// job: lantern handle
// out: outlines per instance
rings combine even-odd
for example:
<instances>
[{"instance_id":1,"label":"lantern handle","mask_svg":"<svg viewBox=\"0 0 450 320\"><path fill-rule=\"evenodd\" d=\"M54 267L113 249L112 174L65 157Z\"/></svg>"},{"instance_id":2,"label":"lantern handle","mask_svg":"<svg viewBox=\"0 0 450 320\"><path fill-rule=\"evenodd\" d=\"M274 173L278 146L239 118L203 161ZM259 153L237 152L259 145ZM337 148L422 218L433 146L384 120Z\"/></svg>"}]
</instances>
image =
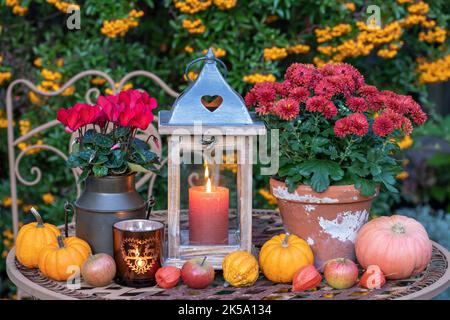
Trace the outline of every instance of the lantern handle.
<instances>
[{"instance_id":1,"label":"lantern handle","mask_svg":"<svg viewBox=\"0 0 450 320\"><path fill-rule=\"evenodd\" d=\"M213 56L212 56L206 55L208 56L197 58L192 61L186 66L185 73L186 78L190 84L192 82L194 81L189 77L189 71L192 65L200 61L207 60L207 62L210 61L214 61L219 62L224 69L224 78L227 78L228 70L225 63L221 60Z\"/></svg>"},{"instance_id":2,"label":"lantern handle","mask_svg":"<svg viewBox=\"0 0 450 320\"><path fill-rule=\"evenodd\" d=\"M146 220L150 219L152 210L156 203L156 201L153 195L149 197L146 203Z\"/></svg>"},{"instance_id":3,"label":"lantern handle","mask_svg":"<svg viewBox=\"0 0 450 320\"><path fill-rule=\"evenodd\" d=\"M75 212L75 208L73 204L71 202L67 201L66 201L64 205L64 225L65 237L68 237L68 217L70 212L74 213Z\"/></svg>"}]
</instances>

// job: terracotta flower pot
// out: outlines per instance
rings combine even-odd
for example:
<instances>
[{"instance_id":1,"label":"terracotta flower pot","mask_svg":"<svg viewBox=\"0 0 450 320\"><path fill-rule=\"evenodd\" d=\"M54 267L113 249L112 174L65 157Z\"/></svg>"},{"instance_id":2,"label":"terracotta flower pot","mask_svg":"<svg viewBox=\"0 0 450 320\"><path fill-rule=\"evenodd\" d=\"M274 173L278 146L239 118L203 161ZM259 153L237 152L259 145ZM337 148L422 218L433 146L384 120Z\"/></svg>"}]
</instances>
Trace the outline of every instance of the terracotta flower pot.
<instances>
[{"instance_id":1,"label":"terracotta flower pot","mask_svg":"<svg viewBox=\"0 0 450 320\"><path fill-rule=\"evenodd\" d=\"M277 198L280 212L286 231L294 234L306 240L313 250L315 262L315 266L321 270L327 260L335 258L347 258L355 261L354 242L358 231L363 224L367 222L373 197L363 197L354 185L334 186L329 187L325 192L317 193L311 187L304 185L298 187L293 193L289 193L284 182L270 179L270 191Z\"/></svg>"}]
</instances>

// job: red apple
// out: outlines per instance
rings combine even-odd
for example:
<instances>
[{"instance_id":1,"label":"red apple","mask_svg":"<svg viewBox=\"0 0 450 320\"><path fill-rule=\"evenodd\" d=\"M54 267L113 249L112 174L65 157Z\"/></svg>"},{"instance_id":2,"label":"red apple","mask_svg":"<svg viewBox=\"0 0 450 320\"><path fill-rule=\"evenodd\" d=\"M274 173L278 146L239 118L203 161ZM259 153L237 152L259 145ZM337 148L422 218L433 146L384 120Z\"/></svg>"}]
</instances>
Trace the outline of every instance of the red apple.
<instances>
[{"instance_id":1,"label":"red apple","mask_svg":"<svg viewBox=\"0 0 450 320\"><path fill-rule=\"evenodd\" d=\"M356 264L352 261L348 259L344 258L338 258L327 261L324 268L324 276L328 284L332 287L336 289L346 289L352 287L356 283L358 276L358 268Z\"/></svg>"},{"instance_id":2,"label":"red apple","mask_svg":"<svg viewBox=\"0 0 450 320\"><path fill-rule=\"evenodd\" d=\"M361 277L359 284L362 287L369 289L379 289L386 283L386 279L385 276L381 270L378 265L369 265L366 270Z\"/></svg>"},{"instance_id":3,"label":"red apple","mask_svg":"<svg viewBox=\"0 0 450 320\"><path fill-rule=\"evenodd\" d=\"M116 266L115 262L113 258L107 254L103 253L92 255L86 260L81 269L81 274L84 280L89 284L95 287L101 287L110 284L115 276L116 272Z\"/></svg>"},{"instance_id":4,"label":"red apple","mask_svg":"<svg viewBox=\"0 0 450 320\"><path fill-rule=\"evenodd\" d=\"M181 270L181 277L183 281L189 288L200 289L206 288L209 285L214 281L215 273L213 268L211 264L207 261L206 262L206 258L197 258L186 261L183 266Z\"/></svg>"}]
</instances>

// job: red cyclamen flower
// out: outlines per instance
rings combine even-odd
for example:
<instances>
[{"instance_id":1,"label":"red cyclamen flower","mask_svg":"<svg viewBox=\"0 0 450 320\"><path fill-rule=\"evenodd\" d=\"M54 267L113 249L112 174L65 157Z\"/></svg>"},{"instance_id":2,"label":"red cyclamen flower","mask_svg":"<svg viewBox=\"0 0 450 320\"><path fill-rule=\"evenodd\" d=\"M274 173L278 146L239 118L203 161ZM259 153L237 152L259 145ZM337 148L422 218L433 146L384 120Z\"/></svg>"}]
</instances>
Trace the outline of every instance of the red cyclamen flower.
<instances>
[{"instance_id":1,"label":"red cyclamen flower","mask_svg":"<svg viewBox=\"0 0 450 320\"><path fill-rule=\"evenodd\" d=\"M118 121L119 117L125 106L123 104L119 104L119 99L118 95L110 95L106 96L99 96L97 100L97 105L100 106L106 116L107 120L111 122L115 123Z\"/></svg>"},{"instance_id":2,"label":"red cyclamen flower","mask_svg":"<svg viewBox=\"0 0 450 320\"><path fill-rule=\"evenodd\" d=\"M57 114L57 118L65 127L66 132L71 133L86 125L95 123L101 113L101 109L99 107L86 104L77 103L74 106L67 109L62 108L58 110Z\"/></svg>"},{"instance_id":3,"label":"red cyclamen flower","mask_svg":"<svg viewBox=\"0 0 450 320\"><path fill-rule=\"evenodd\" d=\"M145 130L153 119L153 115L152 110L157 107L156 99L149 96L146 92L142 92L138 90L128 90L120 92L118 95L108 96L100 96L97 102L104 114L104 119L100 118L99 122L107 120L122 126L129 126L138 128L142 130Z\"/></svg>"},{"instance_id":4,"label":"red cyclamen flower","mask_svg":"<svg viewBox=\"0 0 450 320\"><path fill-rule=\"evenodd\" d=\"M118 98L119 105L123 105L124 109L119 116L119 124L122 126L129 126L138 128L145 131L153 119L153 115L152 110L156 108L157 104L156 99L149 96L146 92L142 92L138 90L127 90L119 93Z\"/></svg>"}]
</instances>

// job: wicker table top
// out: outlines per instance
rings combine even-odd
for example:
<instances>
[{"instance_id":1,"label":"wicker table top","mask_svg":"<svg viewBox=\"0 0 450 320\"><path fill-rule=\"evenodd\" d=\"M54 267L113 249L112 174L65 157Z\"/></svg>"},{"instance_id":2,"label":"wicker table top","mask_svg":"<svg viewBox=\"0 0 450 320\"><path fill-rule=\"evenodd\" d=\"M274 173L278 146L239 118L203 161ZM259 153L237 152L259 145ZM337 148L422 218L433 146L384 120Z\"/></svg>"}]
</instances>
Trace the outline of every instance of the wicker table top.
<instances>
[{"instance_id":1,"label":"wicker table top","mask_svg":"<svg viewBox=\"0 0 450 320\"><path fill-rule=\"evenodd\" d=\"M365 299L430 299L447 289L450 284L449 252L437 243L433 243L433 253L431 261L427 269L419 275L409 279L399 280L390 280L381 289L369 290L356 286L346 290L336 290L323 283L316 290L297 293L291 292L289 284L274 284L261 276L254 286L245 288L223 287L224 282L221 273L217 271L215 283L206 289L200 290L189 289L183 284L169 290L164 290L158 287L140 288L139 289L124 287L114 283L106 287L96 288L90 286L82 281L80 290L72 290L67 288L66 283L53 281L45 277L36 269L29 269L21 265L15 258L15 252L14 247L7 256L7 272L9 277L21 290L38 299L141 299L162 299L166 300L185 299L205 300L210 299L275 300L318 299L354 300ZM253 210L253 241L258 248L268 239L274 235L282 232L283 227L278 212L270 210ZM165 221L166 211L154 211L153 219ZM71 228L73 233L73 224Z\"/></svg>"}]
</instances>

